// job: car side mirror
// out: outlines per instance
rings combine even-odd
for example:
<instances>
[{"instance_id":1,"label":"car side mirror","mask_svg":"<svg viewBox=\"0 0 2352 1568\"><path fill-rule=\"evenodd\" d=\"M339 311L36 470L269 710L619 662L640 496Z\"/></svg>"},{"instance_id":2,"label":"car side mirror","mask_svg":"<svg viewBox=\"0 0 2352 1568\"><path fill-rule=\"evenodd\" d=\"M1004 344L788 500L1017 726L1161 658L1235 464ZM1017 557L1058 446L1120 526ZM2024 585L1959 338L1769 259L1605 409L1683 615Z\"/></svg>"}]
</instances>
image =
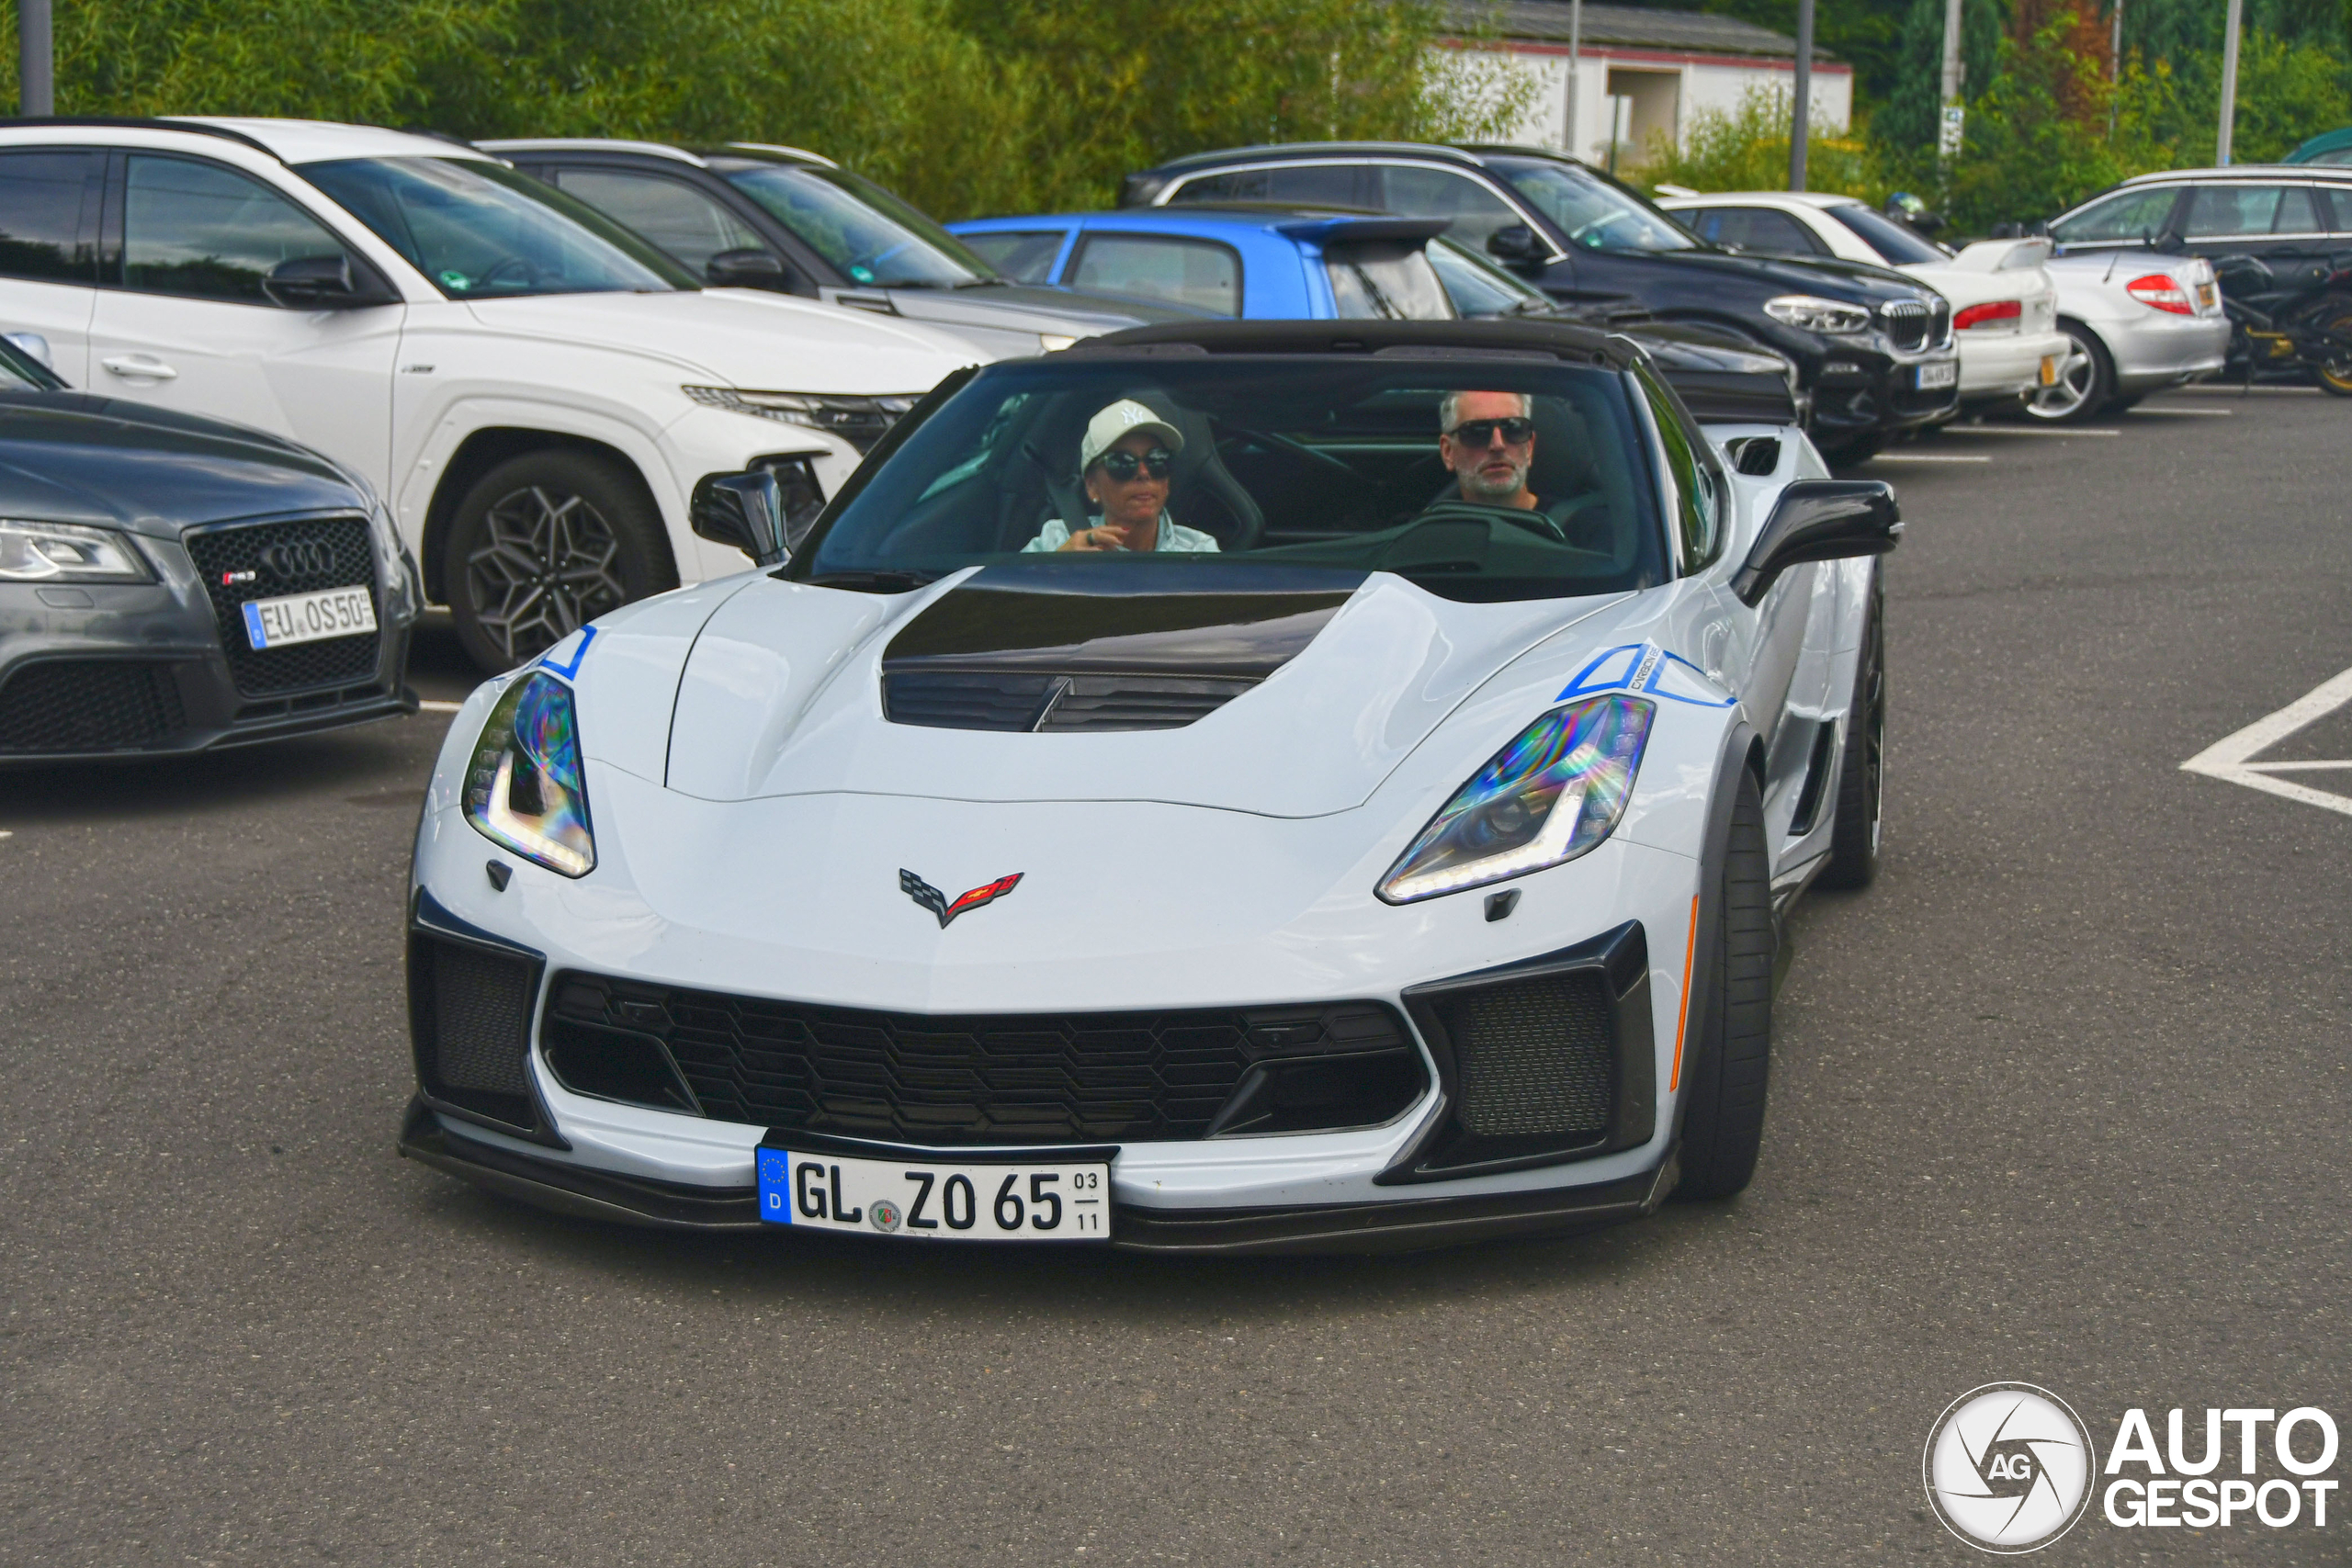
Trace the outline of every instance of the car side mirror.
<instances>
[{"instance_id":1,"label":"car side mirror","mask_svg":"<svg viewBox=\"0 0 2352 1568\"><path fill-rule=\"evenodd\" d=\"M290 258L275 265L264 280L263 292L274 302L285 308L310 310L357 309L393 301L356 270L346 254Z\"/></svg>"},{"instance_id":2,"label":"car side mirror","mask_svg":"<svg viewBox=\"0 0 2352 1568\"><path fill-rule=\"evenodd\" d=\"M707 475L696 484L690 499L689 520L692 531L699 536L743 550L762 568L783 563L797 549L824 509L825 498L809 456L766 459L759 468L745 472Z\"/></svg>"},{"instance_id":3,"label":"car side mirror","mask_svg":"<svg viewBox=\"0 0 2352 1568\"><path fill-rule=\"evenodd\" d=\"M745 247L718 252L711 256L705 265L706 279L712 285L721 287L774 288L782 286L786 273L782 261L771 252L758 247Z\"/></svg>"},{"instance_id":4,"label":"car side mirror","mask_svg":"<svg viewBox=\"0 0 2352 1568\"><path fill-rule=\"evenodd\" d=\"M1490 234L1486 243L1488 252L1505 264L1519 266L1536 265L1544 259L1544 250L1532 231L1524 223L1512 223L1498 228Z\"/></svg>"},{"instance_id":5,"label":"car side mirror","mask_svg":"<svg viewBox=\"0 0 2352 1568\"><path fill-rule=\"evenodd\" d=\"M1749 608L1758 605L1774 581L1789 568L1809 562L1883 555L1894 550L1903 531L1900 512L1892 486L1878 480L1798 479L1788 484L1749 553L1730 581L1731 591Z\"/></svg>"}]
</instances>

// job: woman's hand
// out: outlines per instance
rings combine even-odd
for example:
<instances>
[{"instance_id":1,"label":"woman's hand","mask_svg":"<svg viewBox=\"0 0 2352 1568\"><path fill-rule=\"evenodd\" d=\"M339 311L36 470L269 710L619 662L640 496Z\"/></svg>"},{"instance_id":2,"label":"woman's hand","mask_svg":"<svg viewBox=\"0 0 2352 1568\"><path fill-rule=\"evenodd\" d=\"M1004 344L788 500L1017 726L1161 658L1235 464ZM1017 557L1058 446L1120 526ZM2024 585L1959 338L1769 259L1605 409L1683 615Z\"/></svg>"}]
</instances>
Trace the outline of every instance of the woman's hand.
<instances>
[{"instance_id":1,"label":"woman's hand","mask_svg":"<svg viewBox=\"0 0 2352 1568\"><path fill-rule=\"evenodd\" d=\"M1095 527L1073 532L1062 545L1057 547L1057 552L1102 552L1124 550L1127 547L1122 539L1118 529L1112 527Z\"/></svg>"}]
</instances>

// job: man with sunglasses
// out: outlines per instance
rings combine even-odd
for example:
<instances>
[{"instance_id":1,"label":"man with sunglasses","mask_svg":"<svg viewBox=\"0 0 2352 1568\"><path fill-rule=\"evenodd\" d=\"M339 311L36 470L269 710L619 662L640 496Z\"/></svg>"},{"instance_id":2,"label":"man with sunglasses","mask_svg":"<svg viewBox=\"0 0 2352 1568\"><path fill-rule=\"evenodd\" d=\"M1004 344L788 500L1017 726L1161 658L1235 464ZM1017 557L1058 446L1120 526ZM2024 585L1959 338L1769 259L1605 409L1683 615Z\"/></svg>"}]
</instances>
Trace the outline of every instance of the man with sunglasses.
<instances>
[{"instance_id":1,"label":"man with sunglasses","mask_svg":"<svg viewBox=\"0 0 2352 1568\"><path fill-rule=\"evenodd\" d=\"M1457 390L1442 399L1440 452L1446 468L1455 474L1462 501L1487 505L1534 511L1545 510L1528 483L1534 455L1535 433L1531 399L1523 393Z\"/></svg>"},{"instance_id":2,"label":"man with sunglasses","mask_svg":"<svg viewBox=\"0 0 2352 1568\"><path fill-rule=\"evenodd\" d=\"M1080 443L1080 467L1088 499L1102 509L1100 524L1073 531L1062 519L1050 519L1023 552L1179 551L1213 553L1220 547L1213 536L1176 524L1167 511L1174 457L1185 446L1181 433L1144 403L1124 398L1102 409L1090 421Z\"/></svg>"}]
</instances>

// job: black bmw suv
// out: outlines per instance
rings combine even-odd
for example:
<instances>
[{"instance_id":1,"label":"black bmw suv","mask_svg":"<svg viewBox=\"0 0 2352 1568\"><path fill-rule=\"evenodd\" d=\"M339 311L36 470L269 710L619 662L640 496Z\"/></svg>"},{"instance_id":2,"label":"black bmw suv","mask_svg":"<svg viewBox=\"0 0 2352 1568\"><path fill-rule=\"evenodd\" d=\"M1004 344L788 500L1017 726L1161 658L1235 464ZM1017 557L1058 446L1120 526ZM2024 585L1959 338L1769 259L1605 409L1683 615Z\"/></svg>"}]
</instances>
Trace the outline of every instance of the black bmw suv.
<instances>
[{"instance_id":1,"label":"black bmw suv","mask_svg":"<svg viewBox=\"0 0 2352 1568\"><path fill-rule=\"evenodd\" d=\"M1526 148L1326 142L1250 147L1194 154L1125 178L1122 206L1258 203L1305 204L1447 219L1451 235L1490 254L1586 314L1707 323L1787 355L1812 398L1814 437L1830 454L1853 461L1874 451L1894 434L1950 419L1957 411L1957 361L1948 302L1923 286L1892 270L1826 259L1793 260L1741 254L1705 243L1620 182L1557 153Z\"/></svg>"}]
</instances>

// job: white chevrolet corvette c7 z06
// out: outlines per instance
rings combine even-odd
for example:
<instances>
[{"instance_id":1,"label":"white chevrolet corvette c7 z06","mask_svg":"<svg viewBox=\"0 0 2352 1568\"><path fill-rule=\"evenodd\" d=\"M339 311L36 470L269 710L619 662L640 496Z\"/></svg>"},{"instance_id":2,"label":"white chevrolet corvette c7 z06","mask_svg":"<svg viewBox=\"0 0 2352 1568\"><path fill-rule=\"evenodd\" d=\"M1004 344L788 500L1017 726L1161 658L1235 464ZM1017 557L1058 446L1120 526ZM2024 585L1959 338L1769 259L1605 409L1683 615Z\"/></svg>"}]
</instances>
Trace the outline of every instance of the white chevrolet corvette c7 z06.
<instances>
[{"instance_id":1,"label":"white chevrolet corvette c7 z06","mask_svg":"<svg viewBox=\"0 0 2352 1568\"><path fill-rule=\"evenodd\" d=\"M492 1190L564 1212L668 1227L853 1232L875 1244L1021 1240L1204 1253L1416 1247L1594 1225L1747 1184L1763 1130L1778 914L1811 882L1860 886L1877 866L1884 686L1879 560L1901 531L1887 486L1828 479L1775 377L1668 379L1631 341L1564 323L1335 321L1154 326L954 376L908 415L802 536L789 536L764 473L705 481L695 525L763 564L616 611L472 695L444 744L419 829L409 913L409 986L418 1092L401 1125L401 1152Z\"/></svg>"}]
</instances>

